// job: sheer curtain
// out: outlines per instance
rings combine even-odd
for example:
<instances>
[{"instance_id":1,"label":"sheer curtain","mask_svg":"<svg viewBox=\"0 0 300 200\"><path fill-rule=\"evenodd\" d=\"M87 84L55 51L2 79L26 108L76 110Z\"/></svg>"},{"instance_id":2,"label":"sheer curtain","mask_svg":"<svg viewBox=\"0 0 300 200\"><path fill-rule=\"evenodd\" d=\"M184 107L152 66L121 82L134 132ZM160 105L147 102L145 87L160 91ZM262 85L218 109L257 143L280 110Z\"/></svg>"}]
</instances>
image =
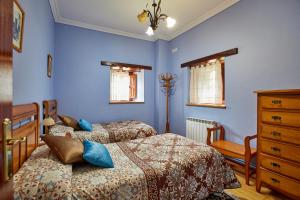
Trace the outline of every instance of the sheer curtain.
<instances>
[{"instance_id":1,"label":"sheer curtain","mask_svg":"<svg viewBox=\"0 0 300 200\"><path fill-rule=\"evenodd\" d=\"M214 61L216 62L211 62L204 66L204 65L192 67L190 71L190 103L193 104L222 104L223 102L223 84L222 75L221 62L218 60Z\"/></svg>"},{"instance_id":2,"label":"sheer curtain","mask_svg":"<svg viewBox=\"0 0 300 200\"><path fill-rule=\"evenodd\" d=\"M129 93L130 77L128 72L123 72L115 70L111 70L111 76L110 99L113 101L120 101L124 100L128 101L129 99Z\"/></svg>"}]
</instances>

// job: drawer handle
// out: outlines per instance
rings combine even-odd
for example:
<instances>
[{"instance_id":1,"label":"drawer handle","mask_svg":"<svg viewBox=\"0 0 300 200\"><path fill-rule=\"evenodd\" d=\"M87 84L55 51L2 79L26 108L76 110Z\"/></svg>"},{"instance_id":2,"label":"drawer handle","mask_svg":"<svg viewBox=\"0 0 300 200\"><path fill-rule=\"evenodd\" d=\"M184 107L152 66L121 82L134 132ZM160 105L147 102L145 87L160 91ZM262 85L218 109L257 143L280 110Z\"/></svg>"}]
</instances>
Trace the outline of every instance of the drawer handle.
<instances>
[{"instance_id":1,"label":"drawer handle","mask_svg":"<svg viewBox=\"0 0 300 200\"><path fill-rule=\"evenodd\" d=\"M272 104L277 105L282 103L282 101L280 100L272 100Z\"/></svg>"},{"instance_id":2,"label":"drawer handle","mask_svg":"<svg viewBox=\"0 0 300 200\"><path fill-rule=\"evenodd\" d=\"M271 147L271 150L274 152L280 152L281 150L279 148L275 147Z\"/></svg>"},{"instance_id":3,"label":"drawer handle","mask_svg":"<svg viewBox=\"0 0 300 200\"><path fill-rule=\"evenodd\" d=\"M274 178L271 178L272 183L275 184L279 184L280 182L280 181Z\"/></svg>"},{"instance_id":4,"label":"drawer handle","mask_svg":"<svg viewBox=\"0 0 300 200\"><path fill-rule=\"evenodd\" d=\"M271 166L279 168L281 167L280 164L272 162L271 161Z\"/></svg>"},{"instance_id":5,"label":"drawer handle","mask_svg":"<svg viewBox=\"0 0 300 200\"><path fill-rule=\"evenodd\" d=\"M272 131L271 134L276 137L276 136L279 137L281 136L281 133L276 131Z\"/></svg>"},{"instance_id":6,"label":"drawer handle","mask_svg":"<svg viewBox=\"0 0 300 200\"><path fill-rule=\"evenodd\" d=\"M271 116L272 120L277 121L281 121L282 117L281 119L281 116L272 116L272 118Z\"/></svg>"}]
</instances>

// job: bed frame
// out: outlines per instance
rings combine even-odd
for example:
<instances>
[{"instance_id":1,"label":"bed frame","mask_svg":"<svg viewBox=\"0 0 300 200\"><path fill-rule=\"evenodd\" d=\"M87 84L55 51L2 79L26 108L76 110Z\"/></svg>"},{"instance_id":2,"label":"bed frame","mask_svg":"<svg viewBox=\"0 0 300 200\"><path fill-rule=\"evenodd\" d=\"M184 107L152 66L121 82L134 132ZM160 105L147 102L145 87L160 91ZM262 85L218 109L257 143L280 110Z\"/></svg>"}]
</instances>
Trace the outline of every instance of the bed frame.
<instances>
[{"instance_id":1,"label":"bed frame","mask_svg":"<svg viewBox=\"0 0 300 200\"><path fill-rule=\"evenodd\" d=\"M58 121L57 112L57 100L44 100L43 103L43 119L47 118L48 117L52 117L56 123ZM44 134L48 134L49 132L49 127L47 127L43 126L43 130Z\"/></svg>"},{"instance_id":2,"label":"bed frame","mask_svg":"<svg viewBox=\"0 0 300 200\"><path fill-rule=\"evenodd\" d=\"M33 103L31 104L26 104L13 106L12 132L11 136L13 139L22 138L18 140L14 140L11 146L12 158L12 165L8 171L11 174L15 174L22 165L29 157L34 150L38 147L39 143L40 128L40 124L39 103Z\"/></svg>"}]
</instances>

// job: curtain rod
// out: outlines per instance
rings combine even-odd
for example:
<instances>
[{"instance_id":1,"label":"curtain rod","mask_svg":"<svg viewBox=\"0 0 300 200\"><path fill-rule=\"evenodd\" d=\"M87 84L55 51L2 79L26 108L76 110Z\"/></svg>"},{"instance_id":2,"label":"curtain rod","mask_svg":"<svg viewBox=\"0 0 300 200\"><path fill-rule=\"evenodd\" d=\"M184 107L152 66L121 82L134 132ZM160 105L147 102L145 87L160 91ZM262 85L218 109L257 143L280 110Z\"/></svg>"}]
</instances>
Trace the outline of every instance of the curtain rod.
<instances>
[{"instance_id":1,"label":"curtain rod","mask_svg":"<svg viewBox=\"0 0 300 200\"><path fill-rule=\"evenodd\" d=\"M209 60L216 59L222 57L227 57L229 56L238 54L238 48L234 48L229 50L228 50L204 57L191 61L181 64L181 68L190 67L192 65L193 65L209 61Z\"/></svg>"},{"instance_id":2,"label":"curtain rod","mask_svg":"<svg viewBox=\"0 0 300 200\"><path fill-rule=\"evenodd\" d=\"M147 70L152 70L152 67L151 66L147 66L134 64L122 63L107 61L101 61L101 65L106 66L114 67L115 66L123 67L134 68L142 69Z\"/></svg>"}]
</instances>

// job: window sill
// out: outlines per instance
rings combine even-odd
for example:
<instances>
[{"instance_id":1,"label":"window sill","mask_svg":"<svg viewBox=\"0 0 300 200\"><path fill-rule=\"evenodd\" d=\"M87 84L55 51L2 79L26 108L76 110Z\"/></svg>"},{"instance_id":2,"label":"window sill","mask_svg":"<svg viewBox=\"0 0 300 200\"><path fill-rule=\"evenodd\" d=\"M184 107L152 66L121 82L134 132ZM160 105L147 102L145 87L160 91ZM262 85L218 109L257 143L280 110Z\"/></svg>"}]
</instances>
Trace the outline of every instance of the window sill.
<instances>
[{"instance_id":1,"label":"window sill","mask_svg":"<svg viewBox=\"0 0 300 200\"><path fill-rule=\"evenodd\" d=\"M187 104L186 105L186 106L190 106L201 107L206 107L215 108L226 109L226 105L224 104L193 104L189 103Z\"/></svg>"},{"instance_id":2,"label":"window sill","mask_svg":"<svg viewBox=\"0 0 300 200\"><path fill-rule=\"evenodd\" d=\"M110 101L109 104L144 104L144 102L138 101Z\"/></svg>"}]
</instances>

